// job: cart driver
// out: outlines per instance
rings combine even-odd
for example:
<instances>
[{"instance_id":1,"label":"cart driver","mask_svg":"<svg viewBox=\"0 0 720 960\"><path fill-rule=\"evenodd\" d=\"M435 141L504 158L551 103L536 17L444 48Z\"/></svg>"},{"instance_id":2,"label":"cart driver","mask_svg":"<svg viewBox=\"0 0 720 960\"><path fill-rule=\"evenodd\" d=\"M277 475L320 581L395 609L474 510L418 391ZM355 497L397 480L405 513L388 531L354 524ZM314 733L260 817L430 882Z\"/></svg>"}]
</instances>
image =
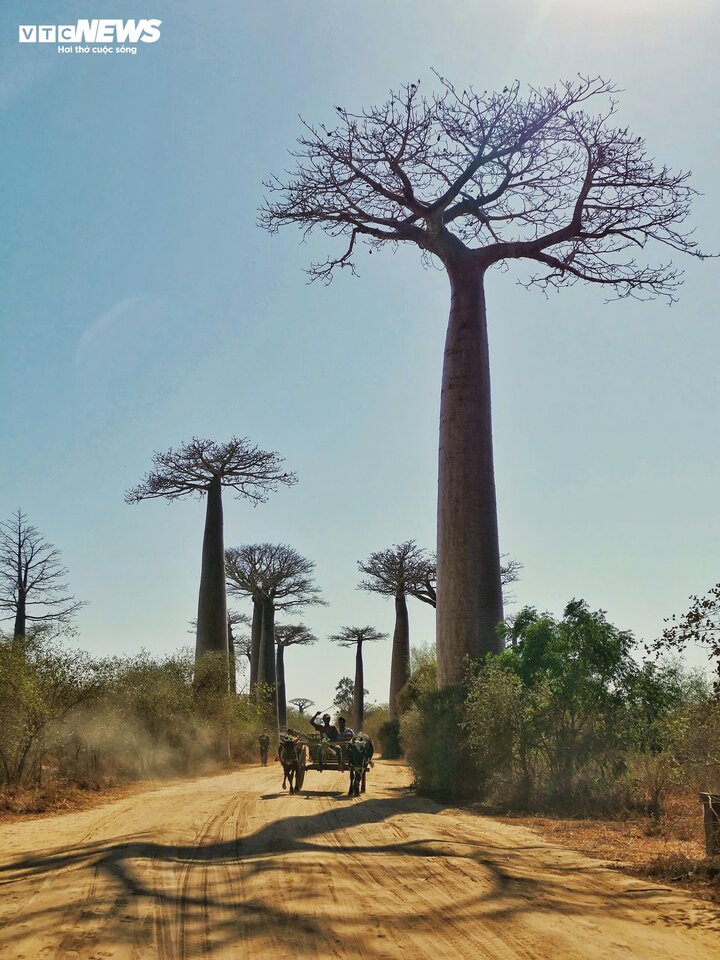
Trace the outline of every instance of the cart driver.
<instances>
[{"instance_id":1,"label":"cart driver","mask_svg":"<svg viewBox=\"0 0 720 960\"><path fill-rule=\"evenodd\" d=\"M345 765L341 748L335 743L339 740L338 728L330 723L331 719L329 714L323 714L321 723L317 721L320 711L317 711L310 721L311 725L322 735L323 742L327 741L327 748L334 752L337 758L340 769L343 770Z\"/></svg>"}]
</instances>

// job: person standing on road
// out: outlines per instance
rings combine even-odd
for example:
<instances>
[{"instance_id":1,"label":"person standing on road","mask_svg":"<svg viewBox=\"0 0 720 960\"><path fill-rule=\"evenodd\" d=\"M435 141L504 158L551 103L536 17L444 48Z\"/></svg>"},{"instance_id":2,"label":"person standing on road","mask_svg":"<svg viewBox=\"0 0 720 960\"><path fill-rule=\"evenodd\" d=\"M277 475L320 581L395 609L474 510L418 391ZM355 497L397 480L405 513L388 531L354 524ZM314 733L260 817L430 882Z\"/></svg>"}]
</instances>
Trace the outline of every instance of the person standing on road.
<instances>
[{"instance_id":1,"label":"person standing on road","mask_svg":"<svg viewBox=\"0 0 720 960\"><path fill-rule=\"evenodd\" d=\"M268 754L270 742L269 736L267 735L266 731L263 731L259 738L260 754L261 766L267 766L268 760Z\"/></svg>"}]
</instances>

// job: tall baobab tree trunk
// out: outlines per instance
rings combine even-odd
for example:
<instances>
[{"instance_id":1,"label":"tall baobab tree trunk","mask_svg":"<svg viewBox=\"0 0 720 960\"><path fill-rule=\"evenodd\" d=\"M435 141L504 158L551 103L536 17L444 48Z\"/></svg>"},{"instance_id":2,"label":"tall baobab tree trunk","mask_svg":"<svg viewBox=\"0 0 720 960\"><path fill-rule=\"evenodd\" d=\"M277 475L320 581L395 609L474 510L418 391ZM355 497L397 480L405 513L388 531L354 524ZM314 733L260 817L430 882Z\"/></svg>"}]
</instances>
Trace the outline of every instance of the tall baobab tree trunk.
<instances>
[{"instance_id":1,"label":"tall baobab tree trunk","mask_svg":"<svg viewBox=\"0 0 720 960\"><path fill-rule=\"evenodd\" d=\"M215 477L210 483L207 493L207 504L199 595L196 640L196 668L204 654L214 652L228 654L227 614L223 526L222 490L220 477Z\"/></svg>"},{"instance_id":2,"label":"tall baobab tree trunk","mask_svg":"<svg viewBox=\"0 0 720 960\"><path fill-rule=\"evenodd\" d=\"M260 646L258 662L258 683L275 688L276 682L275 637L274 616L275 612L273 600L269 597L264 597L262 601L262 622L260 640Z\"/></svg>"},{"instance_id":3,"label":"tall baobab tree trunk","mask_svg":"<svg viewBox=\"0 0 720 960\"><path fill-rule=\"evenodd\" d=\"M499 651L503 646L496 629L503 616L498 531L492 440L490 374L483 270L468 257L451 261L447 266L451 287L451 307L445 347L441 398L438 497L437 639L438 681L441 688L463 683L465 658L477 659L485 653Z\"/></svg>"},{"instance_id":4,"label":"tall baobab tree trunk","mask_svg":"<svg viewBox=\"0 0 720 960\"><path fill-rule=\"evenodd\" d=\"M251 630L250 669L250 682L249 689L252 694L257 683L259 668L259 663L262 623L262 600L258 597L253 597L253 610Z\"/></svg>"},{"instance_id":5,"label":"tall baobab tree trunk","mask_svg":"<svg viewBox=\"0 0 720 960\"><path fill-rule=\"evenodd\" d=\"M287 726L287 714L286 693L284 659L284 646L281 644L276 644L276 674L277 716L279 729Z\"/></svg>"},{"instance_id":6,"label":"tall baobab tree trunk","mask_svg":"<svg viewBox=\"0 0 720 960\"><path fill-rule=\"evenodd\" d=\"M409 622L406 598L404 592L398 592L395 597L395 611L396 615L392 649L389 701L389 715L391 720L398 720L399 712L397 702L397 695L409 678L410 649L409 644Z\"/></svg>"},{"instance_id":7,"label":"tall baobab tree trunk","mask_svg":"<svg viewBox=\"0 0 720 960\"><path fill-rule=\"evenodd\" d=\"M362 640L357 640L355 679L353 695L354 730L356 734L361 731L364 720L364 677L362 651Z\"/></svg>"}]
</instances>

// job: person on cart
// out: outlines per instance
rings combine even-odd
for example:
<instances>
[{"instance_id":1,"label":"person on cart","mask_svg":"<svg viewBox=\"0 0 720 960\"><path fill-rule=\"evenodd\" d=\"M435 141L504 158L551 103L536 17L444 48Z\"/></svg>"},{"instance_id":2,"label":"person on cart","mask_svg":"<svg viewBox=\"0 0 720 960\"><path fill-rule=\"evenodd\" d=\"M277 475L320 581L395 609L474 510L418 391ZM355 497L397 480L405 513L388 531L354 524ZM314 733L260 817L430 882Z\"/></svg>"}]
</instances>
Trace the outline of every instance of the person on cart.
<instances>
[{"instance_id":1,"label":"person on cart","mask_svg":"<svg viewBox=\"0 0 720 960\"><path fill-rule=\"evenodd\" d=\"M318 710L310 721L314 729L318 731L321 735L321 749L320 756L322 759L323 753L323 745L335 753L341 771L345 769L344 757L341 748L337 743L339 736L338 728L330 722L331 718L329 714L323 714L321 723L317 719L320 714Z\"/></svg>"},{"instance_id":2,"label":"person on cart","mask_svg":"<svg viewBox=\"0 0 720 960\"><path fill-rule=\"evenodd\" d=\"M337 720L338 732L338 740L343 741L350 741L355 736L354 731L346 725L345 717L339 716Z\"/></svg>"}]
</instances>

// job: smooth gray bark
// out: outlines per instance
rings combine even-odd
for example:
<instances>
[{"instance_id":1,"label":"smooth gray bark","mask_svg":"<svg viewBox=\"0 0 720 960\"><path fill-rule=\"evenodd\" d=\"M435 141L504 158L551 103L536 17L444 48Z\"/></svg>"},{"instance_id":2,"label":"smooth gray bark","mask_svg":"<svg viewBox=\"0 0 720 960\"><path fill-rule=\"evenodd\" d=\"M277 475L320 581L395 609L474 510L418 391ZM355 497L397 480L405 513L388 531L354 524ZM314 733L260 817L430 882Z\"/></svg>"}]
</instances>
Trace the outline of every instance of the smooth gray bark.
<instances>
[{"instance_id":1,"label":"smooth gray bark","mask_svg":"<svg viewBox=\"0 0 720 960\"><path fill-rule=\"evenodd\" d=\"M276 682L277 712L278 724L279 728L287 727L287 710L284 659L284 646L280 644L276 644Z\"/></svg>"},{"instance_id":2,"label":"smooth gray bark","mask_svg":"<svg viewBox=\"0 0 720 960\"><path fill-rule=\"evenodd\" d=\"M399 592L395 597L395 614L396 614L392 648L389 702L389 716L392 721L398 719L399 713L397 702L397 696L402 687L409 681L410 667L409 621L405 592Z\"/></svg>"},{"instance_id":3,"label":"smooth gray bark","mask_svg":"<svg viewBox=\"0 0 720 960\"><path fill-rule=\"evenodd\" d=\"M228 656L227 616L223 526L222 490L220 477L215 477L208 486L206 517L202 556L201 578L199 593L196 642L196 669L201 658L207 653L223 653Z\"/></svg>"},{"instance_id":4,"label":"smooth gray bark","mask_svg":"<svg viewBox=\"0 0 720 960\"><path fill-rule=\"evenodd\" d=\"M265 597L262 601L262 622L260 640L260 646L258 662L258 683L274 688L276 684L275 631L274 624L274 604L271 598Z\"/></svg>"},{"instance_id":5,"label":"smooth gray bark","mask_svg":"<svg viewBox=\"0 0 720 960\"><path fill-rule=\"evenodd\" d=\"M260 598L253 597L253 609L251 631L250 681L249 689L251 693L254 691L258 679L262 621L262 602Z\"/></svg>"},{"instance_id":6,"label":"smooth gray bark","mask_svg":"<svg viewBox=\"0 0 720 960\"><path fill-rule=\"evenodd\" d=\"M353 699L354 729L356 734L361 731L364 720L364 676L362 652L362 640L358 640L356 644L356 663Z\"/></svg>"},{"instance_id":7,"label":"smooth gray bark","mask_svg":"<svg viewBox=\"0 0 720 960\"><path fill-rule=\"evenodd\" d=\"M503 648L496 629L503 616L499 546L492 438L490 374L483 270L468 258L460 258L447 264L451 287L451 308L445 346L441 399L438 489L437 602L437 650L439 687L451 686L463 683L466 658L474 659Z\"/></svg>"}]
</instances>

